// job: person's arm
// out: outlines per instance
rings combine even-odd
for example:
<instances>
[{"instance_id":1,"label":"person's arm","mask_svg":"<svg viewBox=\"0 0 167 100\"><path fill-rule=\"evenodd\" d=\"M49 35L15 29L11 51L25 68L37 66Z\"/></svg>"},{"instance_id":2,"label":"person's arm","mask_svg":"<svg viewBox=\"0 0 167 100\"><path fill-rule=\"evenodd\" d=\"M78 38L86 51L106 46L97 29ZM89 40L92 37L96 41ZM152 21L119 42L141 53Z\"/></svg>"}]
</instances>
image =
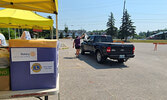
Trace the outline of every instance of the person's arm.
<instances>
[{"instance_id":1,"label":"person's arm","mask_svg":"<svg viewBox=\"0 0 167 100\"><path fill-rule=\"evenodd\" d=\"M73 42L73 49L75 44L75 39Z\"/></svg>"},{"instance_id":2,"label":"person's arm","mask_svg":"<svg viewBox=\"0 0 167 100\"><path fill-rule=\"evenodd\" d=\"M21 39L25 39L26 35L25 36L25 31L24 31L21 36Z\"/></svg>"},{"instance_id":3,"label":"person's arm","mask_svg":"<svg viewBox=\"0 0 167 100\"><path fill-rule=\"evenodd\" d=\"M81 39L86 35L84 34L79 38Z\"/></svg>"},{"instance_id":4,"label":"person's arm","mask_svg":"<svg viewBox=\"0 0 167 100\"><path fill-rule=\"evenodd\" d=\"M0 39L0 46L2 46L2 41Z\"/></svg>"}]
</instances>

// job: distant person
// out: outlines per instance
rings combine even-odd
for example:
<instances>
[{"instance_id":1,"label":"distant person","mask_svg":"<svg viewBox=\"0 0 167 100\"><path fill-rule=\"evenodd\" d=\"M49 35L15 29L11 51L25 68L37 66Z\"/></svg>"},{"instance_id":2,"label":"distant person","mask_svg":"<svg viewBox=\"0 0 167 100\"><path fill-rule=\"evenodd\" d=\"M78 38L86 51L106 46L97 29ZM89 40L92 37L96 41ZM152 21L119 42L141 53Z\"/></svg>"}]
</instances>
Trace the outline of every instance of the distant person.
<instances>
[{"instance_id":1,"label":"distant person","mask_svg":"<svg viewBox=\"0 0 167 100\"><path fill-rule=\"evenodd\" d=\"M21 39L26 40L31 40L31 36L29 32L30 31L24 31L21 36Z\"/></svg>"},{"instance_id":2,"label":"distant person","mask_svg":"<svg viewBox=\"0 0 167 100\"><path fill-rule=\"evenodd\" d=\"M5 37L1 32L0 34L0 46L7 46L7 45Z\"/></svg>"},{"instance_id":3,"label":"distant person","mask_svg":"<svg viewBox=\"0 0 167 100\"><path fill-rule=\"evenodd\" d=\"M77 58L78 56L79 58L80 47L81 49L80 40L81 39L86 35L82 35L81 37L77 36L76 37L74 41L73 42L73 49L75 45L76 53L75 52Z\"/></svg>"}]
</instances>

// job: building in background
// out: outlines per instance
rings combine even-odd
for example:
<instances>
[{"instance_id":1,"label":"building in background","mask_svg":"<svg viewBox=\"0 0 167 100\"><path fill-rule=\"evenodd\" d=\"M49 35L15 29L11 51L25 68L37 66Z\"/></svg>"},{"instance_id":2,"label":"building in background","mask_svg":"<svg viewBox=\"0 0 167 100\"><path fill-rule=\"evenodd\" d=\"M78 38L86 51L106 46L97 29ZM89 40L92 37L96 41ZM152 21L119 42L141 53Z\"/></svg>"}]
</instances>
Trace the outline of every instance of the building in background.
<instances>
[{"instance_id":1,"label":"building in background","mask_svg":"<svg viewBox=\"0 0 167 100\"><path fill-rule=\"evenodd\" d=\"M167 31L163 31L165 32L160 32L155 34L148 37L146 38L148 39L161 40L166 40L167 38Z\"/></svg>"}]
</instances>

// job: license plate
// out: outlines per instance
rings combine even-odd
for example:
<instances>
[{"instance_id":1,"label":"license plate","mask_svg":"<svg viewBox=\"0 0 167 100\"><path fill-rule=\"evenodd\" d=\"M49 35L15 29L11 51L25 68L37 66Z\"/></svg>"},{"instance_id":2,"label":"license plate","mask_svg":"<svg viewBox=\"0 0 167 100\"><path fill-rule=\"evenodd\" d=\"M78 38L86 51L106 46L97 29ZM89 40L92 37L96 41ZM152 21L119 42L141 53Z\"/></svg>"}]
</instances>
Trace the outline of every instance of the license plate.
<instances>
[{"instance_id":1,"label":"license plate","mask_svg":"<svg viewBox=\"0 0 167 100\"><path fill-rule=\"evenodd\" d=\"M119 55L119 58L125 58L125 55Z\"/></svg>"}]
</instances>

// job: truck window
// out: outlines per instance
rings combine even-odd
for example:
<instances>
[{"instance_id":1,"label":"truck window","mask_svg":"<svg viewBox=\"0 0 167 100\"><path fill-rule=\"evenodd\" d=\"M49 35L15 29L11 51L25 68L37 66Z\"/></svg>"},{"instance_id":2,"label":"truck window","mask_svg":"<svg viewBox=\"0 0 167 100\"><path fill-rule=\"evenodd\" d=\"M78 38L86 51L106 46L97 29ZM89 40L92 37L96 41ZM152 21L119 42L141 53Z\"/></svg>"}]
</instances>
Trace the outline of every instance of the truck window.
<instances>
[{"instance_id":1,"label":"truck window","mask_svg":"<svg viewBox=\"0 0 167 100\"><path fill-rule=\"evenodd\" d=\"M88 41L93 41L94 39L94 37L93 36L89 36L88 39Z\"/></svg>"},{"instance_id":2,"label":"truck window","mask_svg":"<svg viewBox=\"0 0 167 100\"><path fill-rule=\"evenodd\" d=\"M110 36L102 36L101 38L101 42L113 42L112 37Z\"/></svg>"},{"instance_id":3,"label":"truck window","mask_svg":"<svg viewBox=\"0 0 167 100\"><path fill-rule=\"evenodd\" d=\"M95 38L95 42L101 42L101 37L100 36L96 36Z\"/></svg>"},{"instance_id":4,"label":"truck window","mask_svg":"<svg viewBox=\"0 0 167 100\"><path fill-rule=\"evenodd\" d=\"M98 36L95 38L95 42L113 42L112 37L110 36Z\"/></svg>"}]
</instances>

